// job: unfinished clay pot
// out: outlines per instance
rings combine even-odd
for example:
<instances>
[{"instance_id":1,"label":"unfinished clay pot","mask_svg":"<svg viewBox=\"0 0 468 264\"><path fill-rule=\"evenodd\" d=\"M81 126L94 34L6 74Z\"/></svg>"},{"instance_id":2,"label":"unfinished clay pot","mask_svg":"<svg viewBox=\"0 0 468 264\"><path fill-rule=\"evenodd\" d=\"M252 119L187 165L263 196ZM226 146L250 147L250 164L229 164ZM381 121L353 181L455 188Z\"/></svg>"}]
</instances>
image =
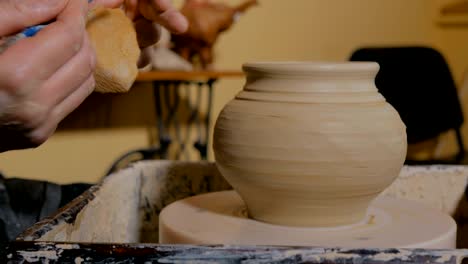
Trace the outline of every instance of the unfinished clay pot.
<instances>
[{"instance_id":1,"label":"unfinished clay pot","mask_svg":"<svg viewBox=\"0 0 468 264\"><path fill-rule=\"evenodd\" d=\"M224 107L216 122L214 134L214 151L218 169L245 201L249 216L257 221L289 226L326 227L355 224L365 218L367 209L372 200L395 180L404 162L407 148L406 128L395 109L386 102L375 86L374 79L379 69L378 63L369 62L318 63L310 62L259 62L244 65L247 81L242 91Z\"/></svg>"}]
</instances>

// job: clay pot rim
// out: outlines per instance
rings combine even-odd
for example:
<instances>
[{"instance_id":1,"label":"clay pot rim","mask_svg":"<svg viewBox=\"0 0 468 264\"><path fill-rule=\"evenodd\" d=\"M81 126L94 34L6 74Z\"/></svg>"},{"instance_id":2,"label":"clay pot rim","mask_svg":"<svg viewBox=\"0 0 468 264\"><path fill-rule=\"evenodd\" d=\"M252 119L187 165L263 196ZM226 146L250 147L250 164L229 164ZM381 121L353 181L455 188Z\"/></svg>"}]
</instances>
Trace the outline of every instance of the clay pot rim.
<instances>
[{"instance_id":1,"label":"clay pot rim","mask_svg":"<svg viewBox=\"0 0 468 264\"><path fill-rule=\"evenodd\" d=\"M379 64L377 62L365 61L292 61L258 61L256 62L252 62L244 63L242 66L243 71L248 74L258 73L269 74L292 74L296 75L316 73L337 73L344 74L342 73L356 74L369 73L373 74L378 72L380 68Z\"/></svg>"}]
</instances>

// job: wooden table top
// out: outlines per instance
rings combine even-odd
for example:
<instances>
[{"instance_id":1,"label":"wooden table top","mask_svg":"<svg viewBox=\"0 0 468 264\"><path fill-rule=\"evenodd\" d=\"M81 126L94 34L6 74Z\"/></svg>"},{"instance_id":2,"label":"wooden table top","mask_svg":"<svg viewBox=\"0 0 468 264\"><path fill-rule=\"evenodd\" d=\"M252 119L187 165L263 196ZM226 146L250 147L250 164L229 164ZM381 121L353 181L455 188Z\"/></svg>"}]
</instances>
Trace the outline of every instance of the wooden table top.
<instances>
[{"instance_id":1,"label":"wooden table top","mask_svg":"<svg viewBox=\"0 0 468 264\"><path fill-rule=\"evenodd\" d=\"M263 263L350 263L403 263L407 264L430 263L449 264L462 263L462 259L467 256L468 249L376 249L372 248L362 249L351 249L304 247L286 247L246 246L212 245L160 245L155 243L151 244L122 244L53 242L29 241L12 241L2 249L1 263L44 263L77 263L83 261L87 263L177 263L238 263L245 262L258 264Z\"/></svg>"},{"instance_id":2,"label":"wooden table top","mask_svg":"<svg viewBox=\"0 0 468 264\"><path fill-rule=\"evenodd\" d=\"M200 71L157 71L143 72L139 73L138 77L137 77L136 81L147 81L170 80L196 80L200 79L223 78L240 78L244 77L244 73L242 71L226 70L221 71L215 70L209 70L205 71L201 70Z\"/></svg>"}]
</instances>

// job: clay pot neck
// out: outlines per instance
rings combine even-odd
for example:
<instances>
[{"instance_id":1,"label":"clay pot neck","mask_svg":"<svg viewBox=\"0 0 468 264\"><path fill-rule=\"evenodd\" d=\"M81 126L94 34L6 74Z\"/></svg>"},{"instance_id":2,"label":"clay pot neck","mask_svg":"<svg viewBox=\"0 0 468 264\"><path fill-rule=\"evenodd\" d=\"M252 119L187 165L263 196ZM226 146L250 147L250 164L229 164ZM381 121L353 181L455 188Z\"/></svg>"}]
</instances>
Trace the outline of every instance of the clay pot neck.
<instances>
[{"instance_id":1,"label":"clay pot neck","mask_svg":"<svg viewBox=\"0 0 468 264\"><path fill-rule=\"evenodd\" d=\"M379 69L379 65L375 62L309 62L294 61L290 62L257 62L247 63L243 65L243 69L247 76L261 78L283 78L319 80L338 80L342 79L353 80L373 80L375 77Z\"/></svg>"},{"instance_id":2,"label":"clay pot neck","mask_svg":"<svg viewBox=\"0 0 468 264\"><path fill-rule=\"evenodd\" d=\"M381 94L379 94L375 84L375 79L376 75L379 70L379 65L374 62L339 62L335 63L331 62L255 62L242 65L246 76L246 83L242 92L238 94L237 99L264 101L298 102L311 103L317 102L322 103L348 103L384 102L385 100Z\"/></svg>"}]
</instances>

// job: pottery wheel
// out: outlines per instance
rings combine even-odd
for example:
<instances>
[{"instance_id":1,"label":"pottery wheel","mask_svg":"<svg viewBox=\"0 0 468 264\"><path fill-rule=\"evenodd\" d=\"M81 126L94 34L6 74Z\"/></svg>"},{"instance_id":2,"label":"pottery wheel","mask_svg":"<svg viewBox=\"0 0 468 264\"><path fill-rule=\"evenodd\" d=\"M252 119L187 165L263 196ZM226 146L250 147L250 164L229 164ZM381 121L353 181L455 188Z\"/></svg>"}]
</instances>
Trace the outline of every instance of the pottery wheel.
<instances>
[{"instance_id":1,"label":"pottery wheel","mask_svg":"<svg viewBox=\"0 0 468 264\"><path fill-rule=\"evenodd\" d=\"M224 191L199 195L175 202L166 207L160 214L160 243L173 244L215 244L250 245L291 246L301 246L371 248L455 248L456 238L456 223L451 217L438 211L415 202L384 197L380 197L373 202L364 221L353 225L329 228L310 228L279 226L257 221L247 217L246 209L243 201L235 191Z\"/></svg>"}]
</instances>

